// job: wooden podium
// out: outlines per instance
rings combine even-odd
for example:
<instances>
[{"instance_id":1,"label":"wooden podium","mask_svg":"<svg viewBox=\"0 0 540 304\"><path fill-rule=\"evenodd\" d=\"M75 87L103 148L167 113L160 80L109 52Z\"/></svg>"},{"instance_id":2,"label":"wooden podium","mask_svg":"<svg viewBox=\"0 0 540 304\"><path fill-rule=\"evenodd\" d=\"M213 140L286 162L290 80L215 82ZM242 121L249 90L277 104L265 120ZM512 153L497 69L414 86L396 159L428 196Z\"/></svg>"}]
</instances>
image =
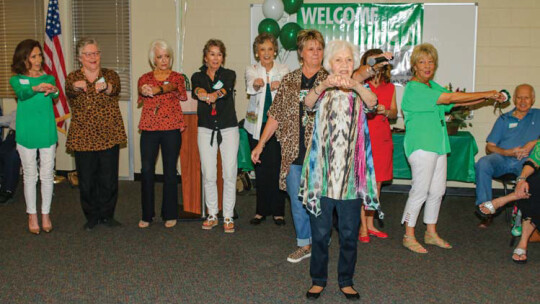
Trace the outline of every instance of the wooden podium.
<instances>
[{"instance_id":1,"label":"wooden podium","mask_svg":"<svg viewBox=\"0 0 540 304\"><path fill-rule=\"evenodd\" d=\"M180 152L182 196L183 208L181 212L199 215L204 218L206 212L204 204L202 200L203 195L202 188L201 169L197 139L197 101L191 97L191 91L187 91L188 101L181 102L186 128L182 134L182 143ZM218 204L220 211L222 208L222 202L223 184L221 164L221 159L218 152L217 175L218 197Z\"/></svg>"}]
</instances>

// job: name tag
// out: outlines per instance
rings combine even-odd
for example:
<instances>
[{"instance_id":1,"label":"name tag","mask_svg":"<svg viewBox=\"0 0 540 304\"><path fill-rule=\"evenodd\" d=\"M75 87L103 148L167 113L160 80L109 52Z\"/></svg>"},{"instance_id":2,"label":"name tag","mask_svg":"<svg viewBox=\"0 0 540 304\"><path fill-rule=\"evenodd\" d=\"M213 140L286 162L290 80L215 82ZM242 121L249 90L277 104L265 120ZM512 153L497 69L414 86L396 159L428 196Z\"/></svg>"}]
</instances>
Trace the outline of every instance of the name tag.
<instances>
[{"instance_id":1,"label":"name tag","mask_svg":"<svg viewBox=\"0 0 540 304\"><path fill-rule=\"evenodd\" d=\"M218 90L222 88L223 88L224 85L222 81L218 80L219 81L215 83L213 87L214 90Z\"/></svg>"},{"instance_id":2,"label":"name tag","mask_svg":"<svg viewBox=\"0 0 540 304\"><path fill-rule=\"evenodd\" d=\"M29 84L29 80L27 79L19 79L20 84L26 85Z\"/></svg>"},{"instance_id":3,"label":"name tag","mask_svg":"<svg viewBox=\"0 0 540 304\"><path fill-rule=\"evenodd\" d=\"M509 128L511 128L509 129L514 128L518 126L518 123L509 123Z\"/></svg>"}]
</instances>

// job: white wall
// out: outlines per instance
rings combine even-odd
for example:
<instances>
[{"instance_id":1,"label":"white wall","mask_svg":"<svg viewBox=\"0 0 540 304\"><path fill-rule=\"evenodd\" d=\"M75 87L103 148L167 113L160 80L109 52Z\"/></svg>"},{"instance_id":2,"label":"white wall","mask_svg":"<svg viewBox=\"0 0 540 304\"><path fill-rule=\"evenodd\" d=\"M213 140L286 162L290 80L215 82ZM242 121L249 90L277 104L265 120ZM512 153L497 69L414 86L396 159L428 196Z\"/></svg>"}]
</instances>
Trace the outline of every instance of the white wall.
<instances>
[{"instance_id":1,"label":"white wall","mask_svg":"<svg viewBox=\"0 0 540 304\"><path fill-rule=\"evenodd\" d=\"M132 102L120 104L126 128L129 111L133 112L132 128L133 164L135 173L140 172L139 136L137 127L141 112L136 103L136 82L141 75L150 70L147 60L148 44L154 39L163 38L172 43L177 43L176 27L177 23L176 6L183 7L187 2L187 13L185 17L185 34L183 70L188 76L197 71L201 64L203 44L210 38L218 38L224 41L227 48L226 67L236 71L237 75L237 99L236 109L239 120L244 117L247 106L243 73L245 68L250 62L251 47L250 34L250 3L263 3L263 0L132 0L131 4L132 66ZM505 89L512 91L516 85L525 82L529 83L540 91L540 61L535 58L540 52L540 1L531 0L508 1L504 0L479 0L478 36L476 72L476 90ZM473 127L469 130L475 137L480 150L477 157L484 155L485 140L496 118L490 106L474 112ZM64 36L64 50L71 50L70 0L60 1L61 18ZM72 158L65 153L63 136L61 134L57 156L57 169L62 170L70 170L74 168ZM120 176L129 176L129 156L126 148L121 150ZM70 51L65 51L68 71L73 70ZM332 1L306 1L306 3L326 3L331 2L350 3L359 1L344 0ZM16 106L12 100L4 100L4 105L8 111ZM425 2L470 2L464 1L446 0ZM381 3L402 2L404 1L365 1ZM449 183L450 187L455 185L464 186L459 183ZM158 171L162 167L158 162ZM457 23L460 16L456 16Z\"/></svg>"}]
</instances>

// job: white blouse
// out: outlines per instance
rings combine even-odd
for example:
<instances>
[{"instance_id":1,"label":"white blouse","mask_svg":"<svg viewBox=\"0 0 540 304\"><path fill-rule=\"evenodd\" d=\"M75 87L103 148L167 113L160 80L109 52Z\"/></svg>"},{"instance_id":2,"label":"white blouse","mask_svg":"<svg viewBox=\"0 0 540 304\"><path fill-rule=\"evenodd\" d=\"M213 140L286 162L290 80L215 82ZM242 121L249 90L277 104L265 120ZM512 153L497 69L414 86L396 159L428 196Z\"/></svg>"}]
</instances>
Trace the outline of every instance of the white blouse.
<instances>
[{"instance_id":1,"label":"white blouse","mask_svg":"<svg viewBox=\"0 0 540 304\"><path fill-rule=\"evenodd\" d=\"M258 140L260 136L263 117L265 98L266 94L267 76L266 68L259 63L246 67L245 75L246 83L246 90L248 95L250 95L250 98L244 125L245 130L252 135L254 139ZM281 81L284 76L289 73L289 69L286 65L275 62L273 68L268 72L268 76L270 83L274 81ZM254 89L253 84L257 78L262 78L265 84L257 91ZM273 101L277 90L271 92Z\"/></svg>"}]
</instances>

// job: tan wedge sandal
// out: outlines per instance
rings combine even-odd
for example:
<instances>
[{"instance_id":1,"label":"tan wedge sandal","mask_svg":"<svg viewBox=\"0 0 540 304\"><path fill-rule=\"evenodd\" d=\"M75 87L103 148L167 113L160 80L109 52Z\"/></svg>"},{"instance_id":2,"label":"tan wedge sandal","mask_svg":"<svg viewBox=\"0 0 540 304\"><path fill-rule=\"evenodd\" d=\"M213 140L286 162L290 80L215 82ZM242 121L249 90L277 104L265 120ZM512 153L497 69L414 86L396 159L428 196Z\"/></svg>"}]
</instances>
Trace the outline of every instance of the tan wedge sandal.
<instances>
[{"instance_id":1,"label":"tan wedge sandal","mask_svg":"<svg viewBox=\"0 0 540 304\"><path fill-rule=\"evenodd\" d=\"M447 241L439 237L437 233L431 233L427 231L425 233L424 241L426 244L433 245L437 246L444 249L451 249L452 247Z\"/></svg>"},{"instance_id":2,"label":"tan wedge sandal","mask_svg":"<svg viewBox=\"0 0 540 304\"><path fill-rule=\"evenodd\" d=\"M403 238L403 246L408 249L416 253L423 254L425 254L429 252L418 242L414 236L410 236L404 235Z\"/></svg>"}]
</instances>

